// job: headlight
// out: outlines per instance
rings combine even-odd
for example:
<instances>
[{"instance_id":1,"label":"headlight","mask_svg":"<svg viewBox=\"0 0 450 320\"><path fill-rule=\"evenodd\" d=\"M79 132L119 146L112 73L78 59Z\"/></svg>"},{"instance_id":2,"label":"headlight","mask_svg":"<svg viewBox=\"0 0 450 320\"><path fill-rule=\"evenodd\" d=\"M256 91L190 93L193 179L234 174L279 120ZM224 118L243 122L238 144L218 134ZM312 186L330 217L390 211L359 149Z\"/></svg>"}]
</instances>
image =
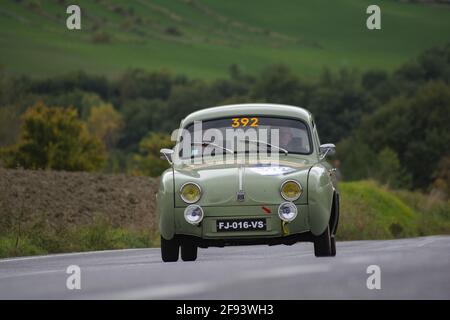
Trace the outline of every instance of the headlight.
<instances>
[{"instance_id":1,"label":"headlight","mask_svg":"<svg viewBox=\"0 0 450 320\"><path fill-rule=\"evenodd\" d=\"M197 202L200 199L201 195L201 191L200 186L194 183L186 183L181 186L180 191L180 195L182 200L187 203L190 204Z\"/></svg>"},{"instance_id":2,"label":"headlight","mask_svg":"<svg viewBox=\"0 0 450 320\"><path fill-rule=\"evenodd\" d=\"M303 191L301 186L297 181L291 180L286 180L281 186L280 193L283 198L288 201L294 201L298 199L301 195Z\"/></svg>"},{"instance_id":3,"label":"headlight","mask_svg":"<svg viewBox=\"0 0 450 320\"><path fill-rule=\"evenodd\" d=\"M199 224L202 220L203 218L203 211L201 207L197 205L190 205L185 209L184 214L185 220L189 223L195 225Z\"/></svg>"},{"instance_id":4,"label":"headlight","mask_svg":"<svg viewBox=\"0 0 450 320\"><path fill-rule=\"evenodd\" d=\"M279 206L278 210L278 214L280 218L284 221L289 222L293 221L296 218L297 214L297 207L291 202L284 202Z\"/></svg>"}]
</instances>

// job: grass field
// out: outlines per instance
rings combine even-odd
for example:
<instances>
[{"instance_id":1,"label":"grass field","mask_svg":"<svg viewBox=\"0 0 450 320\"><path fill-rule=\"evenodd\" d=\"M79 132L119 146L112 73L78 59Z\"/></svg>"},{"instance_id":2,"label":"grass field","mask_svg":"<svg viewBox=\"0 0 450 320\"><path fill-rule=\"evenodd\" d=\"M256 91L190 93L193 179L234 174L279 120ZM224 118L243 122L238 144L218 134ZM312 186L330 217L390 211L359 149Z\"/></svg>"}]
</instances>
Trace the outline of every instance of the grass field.
<instances>
[{"instance_id":1,"label":"grass field","mask_svg":"<svg viewBox=\"0 0 450 320\"><path fill-rule=\"evenodd\" d=\"M325 65L333 69L344 67L392 69L430 47L450 41L450 6L402 3L398 1L377 1L382 10L382 30L370 31L366 28L366 7L374 1L364 0L327 1L271 0L246 1L230 0L135 0L131 1L111 0L82 0L73 2L80 5L82 13L82 31L68 31L65 26L67 1L57 0L3 0L0 5L0 64L9 74L28 74L34 76L47 76L80 69L113 77L130 67L139 67L151 70L164 68L191 76L211 79L224 76L231 64L239 64L245 71L254 72L270 64L283 63L305 77L316 77Z\"/></svg>"}]
</instances>

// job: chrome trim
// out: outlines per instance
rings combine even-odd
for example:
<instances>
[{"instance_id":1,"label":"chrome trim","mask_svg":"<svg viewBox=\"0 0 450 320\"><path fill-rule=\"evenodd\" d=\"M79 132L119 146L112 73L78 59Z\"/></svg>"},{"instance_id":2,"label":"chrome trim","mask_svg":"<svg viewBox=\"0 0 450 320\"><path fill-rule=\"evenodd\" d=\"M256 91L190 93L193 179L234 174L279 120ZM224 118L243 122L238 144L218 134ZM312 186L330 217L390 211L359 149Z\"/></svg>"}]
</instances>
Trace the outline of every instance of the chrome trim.
<instances>
[{"instance_id":1,"label":"chrome trim","mask_svg":"<svg viewBox=\"0 0 450 320\"><path fill-rule=\"evenodd\" d=\"M239 166L238 171L238 191L243 191L243 170L244 170L242 166L243 165Z\"/></svg>"},{"instance_id":2,"label":"chrome trim","mask_svg":"<svg viewBox=\"0 0 450 320\"><path fill-rule=\"evenodd\" d=\"M278 208L277 212L280 219L286 222L292 222L298 215L298 209L296 205L292 202L291 201L288 201L281 203ZM286 204L292 205L295 209L295 215L291 220L287 220L282 217L280 213L280 209L283 205L287 205Z\"/></svg>"},{"instance_id":3,"label":"chrome trim","mask_svg":"<svg viewBox=\"0 0 450 320\"><path fill-rule=\"evenodd\" d=\"M204 212L201 206L194 204L190 204L192 205L187 206L184 211L184 215L183 213L186 222L193 225L197 225L201 223L204 217ZM191 207L199 208L201 212L201 219L199 221L195 223L188 221L188 219L186 219L186 213L189 208L193 208Z\"/></svg>"}]
</instances>

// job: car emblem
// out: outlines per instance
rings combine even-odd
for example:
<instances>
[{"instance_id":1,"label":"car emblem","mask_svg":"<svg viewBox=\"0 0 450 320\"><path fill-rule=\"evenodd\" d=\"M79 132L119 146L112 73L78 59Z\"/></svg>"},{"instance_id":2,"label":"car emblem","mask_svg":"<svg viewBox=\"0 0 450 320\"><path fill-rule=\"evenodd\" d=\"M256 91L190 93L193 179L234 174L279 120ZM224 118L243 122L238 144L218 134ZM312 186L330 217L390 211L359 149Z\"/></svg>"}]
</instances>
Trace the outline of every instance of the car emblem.
<instances>
[{"instance_id":1,"label":"car emblem","mask_svg":"<svg viewBox=\"0 0 450 320\"><path fill-rule=\"evenodd\" d=\"M241 202L245 200L245 192L243 191L238 191L237 194L237 201Z\"/></svg>"}]
</instances>

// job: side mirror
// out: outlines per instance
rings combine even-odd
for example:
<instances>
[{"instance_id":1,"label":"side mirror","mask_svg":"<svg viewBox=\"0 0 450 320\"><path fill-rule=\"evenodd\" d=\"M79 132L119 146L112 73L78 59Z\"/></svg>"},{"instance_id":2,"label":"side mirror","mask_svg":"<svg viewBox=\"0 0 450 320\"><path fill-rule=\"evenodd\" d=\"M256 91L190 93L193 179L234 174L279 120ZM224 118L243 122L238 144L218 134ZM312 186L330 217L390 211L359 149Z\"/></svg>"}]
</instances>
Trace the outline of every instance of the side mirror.
<instances>
[{"instance_id":1,"label":"side mirror","mask_svg":"<svg viewBox=\"0 0 450 320\"><path fill-rule=\"evenodd\" d=\"M335 145L331 143L326 143L328 144L322 144L319 149L320 153L320 158L321 160L325 158L328 155L334 155L336 151L336 149Z\"/></svg>"},{"instance_id":2,"label":"side mirror","mask_svg":"<svg viewBox=\"0 0 450 320\"><path fill-rule=\"evenodd\" d=\"M174 152L174 150L173 149L163 148L160 151L161 155L162 154L161 158L164 159L166 159L171 165L172 163L172 155Z\"/></svg>"}]
</instances>

